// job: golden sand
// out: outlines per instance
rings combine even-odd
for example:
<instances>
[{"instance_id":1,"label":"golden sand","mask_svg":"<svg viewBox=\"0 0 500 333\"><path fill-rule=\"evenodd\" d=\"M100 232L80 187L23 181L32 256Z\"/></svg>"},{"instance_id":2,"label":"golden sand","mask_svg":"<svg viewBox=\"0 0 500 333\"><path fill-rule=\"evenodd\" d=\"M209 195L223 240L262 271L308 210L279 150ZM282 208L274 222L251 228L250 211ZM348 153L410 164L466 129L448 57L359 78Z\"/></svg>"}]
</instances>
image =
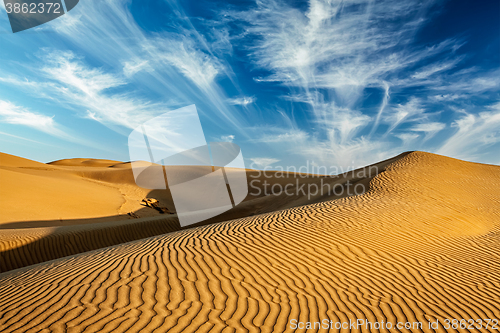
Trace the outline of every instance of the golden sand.
<instances>
[{"instance_id":1,"label":"golden sand","mask_svg":"<svg viewBox=\"0 0 500 333\"><path fill-rule=\"evenodd\" d=\"M420 152L414 152L393 160L382 173L369 181L370 190L362 195L329 200L315 197L316 203L168 233L37 264L0 274L0 332L305 332L306 329L291 329L291 322L319 322L325 319L341 323L363 319L372 322L422 322L424 327L398 330L409 332L434 332L427 323L437 319L443 324L445 319L500 319L500 167L472 163ZM106 225L109 232L96 232L86 240L90 243L111 237L113 225L105 224L67 227L56 246L38 241L57 231L41 227L38 236L36 229L3 229L13 245L10 249L28 249L14 242L37 243L55 253L64 247L77 247L74 235L92 226L98 230ZM135 233L136 219L118 224L122 234ZM137 219L145 223L176 218L171 216ZM23 261L29 254L17 251L17 260ZM356 332L370 331L363 328L341 330ZM490 326L480 330L497 332ZM441 325L438 331L446 332Z\"/></svg>"},{"instance_id":2,"label":"golden sand","mask_svg":"<svg viewBox=\"0 0 500 333\"><path fill-rule=\"evenodd\" d=\"M169 232L181 230L176 214L160 214L157 210L146 207L143 200L158 200L162 208L175 213L175 209L169 190L146 190L135 185L130 162L126 163L108 160L82 159L67 159L44 164L5 154L0 154L0 176L4 175L0 197L0 210L2 214L0 221L0 272L6 271L75 254ZM261 172L254 170L246 170L250 187L248 197L233 209L199 224L207 224L260 214L317 202L342 198L353 190L341 190L348 184L359 184L368 187L369 181L391 163L406 155L402 155L379 163L334 177L295 173L281 173L274 171ZM201 167L190 166L186 167L170 167L170 171L187 178L203 175ZM323 184L331 187L340 186L341 191L327 192L327 187L315 194L314 189L307 191L308 185ZM269 185L287 186L287 193L279 192L271 193ZM88 191L81 191L81 186L86 186ZM234 171L226 167L226 172Z\"/></svg>"}]
</instances>

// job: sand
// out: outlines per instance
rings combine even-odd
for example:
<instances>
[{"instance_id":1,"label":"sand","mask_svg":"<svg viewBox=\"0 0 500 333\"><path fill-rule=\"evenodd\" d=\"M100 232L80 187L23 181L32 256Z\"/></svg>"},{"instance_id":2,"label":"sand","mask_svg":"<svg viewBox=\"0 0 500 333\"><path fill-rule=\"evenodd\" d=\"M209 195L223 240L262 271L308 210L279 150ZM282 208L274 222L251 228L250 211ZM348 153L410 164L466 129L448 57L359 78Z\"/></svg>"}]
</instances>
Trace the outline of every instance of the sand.
<instances>
[{"instance_id":1,"label":"sand","mask_svg":"<svg viewBox=\"0 0 500 333\"><path fill-rule=\"evenodd\" d=\"M297 197L288 202L281 196L256 198L251 200L276 200L277 211L259 213L264 205L253 204L256 215L172 232L163 234L36 264L0 274L0 332L305 332L306 328L293 330L291 322L319 322L325 319L344 324L359 319L393 324L421 322L424 326L390 331L445 332L444 319L500 319L500 167L466 162L427 153L414 152L386 162L381 173L373 178L357 179L369 183L369 191L362 195L330 199L324 196L315 197L312 204L289 208L305 199ZM109 238L115 227L124 235L136 232L138 223L166 226L175 224L175 215L148 217L127 221L95 223L86 225L2 230L4 237L14 244L9 250L24 249L15 252L18 262L26 260L28 249L15 242L35 243L54 252L64 247L78 247L76 234L84 235L80 243ZM41 241L58 232L60 241L57 246ZM436 331L428 327L428 321L440 320L440 328ZM371 330L346 328L343 332L366 332ZM84 168L80 166L53 165L54 168ZM496 331L489 326L480 331ZM309 329L313 332L326 330Z\"/></svg>"},{"instance_id":2,"label":"sand","mask_svg":"<svg viewBox=\"0 0 500 333\"><path fill-rule=\"evenodd\" d=\"M6 271L75 254L169 232L181 230L169 190L146 190L135 185L130 162L76 158L62 160L44 164L5 154L0 154L0 174L13 175L2 179L3 190L0 194L0 208L3 213L0 222L0 272ZM246 170L249 186L249 193L246 199L234 208L222 214L197 224L202 225L265 213L348 196L354 183L368 187L368 182L386 167L407 153L394 158L333 177L328 177L301 173ZM186 178L203 175L204 168L194 166L170 167L169 171ZM141 201L146 198L154 198L172 214L161 214L154 209L144 206ZM321 186L337 186L334 191L320 190ZM226 174L240 171L226 167ZM82 186L86 186L86 191L81 191Z\"/></svg>"},{"instance_id":3,"label":"sand","mask_svg":"<svg viewBox=\"0 0 500 333\"><path fill-rule=\"evenodd\" d=\"M81 220L122 215L127 218L127 213L124 208L130 203L124 192L128 184L115 184L107 182L105 178L100 180L82 176L82 167L66 167L55 164L44 164L6 154L0 154L0 176L2 188L0 192L0 229L4 224L16 222L30 222L18 224L19 227L32 227L62 225L71 224L71 220ZM94 172L101 170L105 172L106 168L96 166ZM145 193L140 193L139 197L144 197ZM86 221L78 221L79 224Z\"/></svg>"},{"instance_id":4,"label":"sand","mask_svg":"<svg viewBox=\"0 0 500 333\"><path fill-rule=\"evenodd\" d=\"M175 213L175 207L169 190L147 190L136 185L130 162L79 158L60 160L45 164L7 154L0 153L0 177L1 181L0 202L0 229L34 228L76 225L101 222L129 220L133 218L152 217L161 215L158 211L144 206L142 200L146 198L153 198L159 201L161 206L167 208L170 212ZM289 192L294 192L295 187L307 184L325 182L333 184L349 181L366 183L377 174L370 172L362 173L359 177L350 173L337 178L313 176L295 173L282 173L276 177L276 172L268 171L264 174L254 170L247 170L248 182L254 181L245 202L229 212L205 222L210 223L273 211L346 196L347 192L341 195L321 193L307 197L300 193L296 195L265 195L264 188L266 181L269 185L294 183L293 187L289 188ZM168 171L187 178L204 175L205 168L193 166L170 166ZM375 164L379 171L383 171L385 166L399 157ZM226 167L226 172L231 173L231 169Z\"/></svg>"}]
</instances>

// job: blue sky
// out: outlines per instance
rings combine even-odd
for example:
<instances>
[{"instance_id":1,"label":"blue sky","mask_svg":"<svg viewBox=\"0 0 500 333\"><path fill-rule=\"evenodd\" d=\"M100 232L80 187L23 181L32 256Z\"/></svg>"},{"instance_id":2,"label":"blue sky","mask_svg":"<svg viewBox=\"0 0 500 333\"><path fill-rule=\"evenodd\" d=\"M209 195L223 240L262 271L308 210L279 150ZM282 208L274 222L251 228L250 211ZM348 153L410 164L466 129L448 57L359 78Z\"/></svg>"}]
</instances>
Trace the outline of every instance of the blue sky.
<instances>
[{"instance_id":1,"label":"blue sky","mask_svg":"<svg viewBox=\"0 0 500 333\"><path fill-rule=\"evenodd\" d=\"M168 111L195 104L199 112L207 141L232 141L241 147L247 167L319 165L345 168L373 163L409 150L422 150L476 162L500 164L500 1L338 1L330 0L291 1L119 0L82 0L70 13L39 27L12 34L3 4L0 8L0 151L44 162L65 158L85 157L128 160L127 136L140 124Z\"/></svg>"}]
</instances>

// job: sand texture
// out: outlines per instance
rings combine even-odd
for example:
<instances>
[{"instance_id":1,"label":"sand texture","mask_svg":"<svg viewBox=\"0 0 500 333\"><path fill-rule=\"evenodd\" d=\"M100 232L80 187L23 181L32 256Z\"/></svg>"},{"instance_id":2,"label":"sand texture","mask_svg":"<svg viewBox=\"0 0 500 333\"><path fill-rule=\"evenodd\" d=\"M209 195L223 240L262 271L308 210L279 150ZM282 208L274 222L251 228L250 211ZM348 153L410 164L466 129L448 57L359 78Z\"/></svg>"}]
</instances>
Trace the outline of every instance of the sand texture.
<instances>
[{"instance_id":1,"label":"sand texture","mask_svg":"<svg viewBox=\"0 0 500 333\"><path fill-rule=\"evenodd\" d=\"M0 332L306 332L291 329L289 321L315 322L327 319L338 322L361 319L377 322L423 322L423 328L390 330L394 332L435 332L426 325L431 319L500 319L500 167L466 162L427 153L413 152L384 163L384 172L371 179L358 179L369 183L369 191L362 195L339 198L317 197L308 205L300 198L253 198L252 216L180 230L36 264L0 274ZM2 230L12 244L10 250L20 247L16 239L27 244L34 242L54 252L58 251L52 242L39 242L60 227L28 228L22 230L11 226ZM101 224L65 226L59 237L59 247L75 246L75 234L95 228L108 232L94 232L86 240L90 243L111 237L113 226L109 221ZM61 185L70 177L103 177L114 161L103 161L85 175L76 176L76 168L89 168L76 165L50 165L59 170ZM134 223L175 220L175 215L165 217L159 216L120 222L123 234L134 233ZM26 169L26 177L43 184L39 169ZM275 211L264 212L267 199L275 200ZM3 166L2 172L14 172L16 166ZM23 261L29 255L19 251L16 260ZM345 329L341 332L366 332L370 330ZM489 326L480 331L497 332ZM327 332L311 328L308 332ZM48 167L43 164L28 168ZM447 330L464 332L468 329Z\"/></svg>"},{"instance_id":2,"label":"sand texture","mask_svg":"<svg viewBox=\"0 0 500 333\"><path fill-rule=\"evenodd\" d=\"M148 190L136 186L132 172L131 163L106 160L84 159L67 159L44 164L5 154L0 154L0 178L2 187L0 193L0 272L6 271L75 254L169 232L181 230L169 190ZM315 175L295 173L278 173L274 171L259 172L254 170L247 170L247 176L250 187L248 197L233 209L198 224L202 225L265 213L302 205L345 197L350 192L341 190L351 184L365 184L367 189L369 181L391 163L406 155L402 154L394 158L335 177L319 177ZM172 171L186 178L202 175L200 167L170 167ZM334 192L320 191L316 194L306 195L308 185L322 184L341 186ZM143 199L159 200L160 206L173 214L165 214L144 205ZM271 185L289 186L287 194L275 187L275 194L271 190ZM231 173L231 169L226 168L226 172Z\"/></svg>"}]
</instances>

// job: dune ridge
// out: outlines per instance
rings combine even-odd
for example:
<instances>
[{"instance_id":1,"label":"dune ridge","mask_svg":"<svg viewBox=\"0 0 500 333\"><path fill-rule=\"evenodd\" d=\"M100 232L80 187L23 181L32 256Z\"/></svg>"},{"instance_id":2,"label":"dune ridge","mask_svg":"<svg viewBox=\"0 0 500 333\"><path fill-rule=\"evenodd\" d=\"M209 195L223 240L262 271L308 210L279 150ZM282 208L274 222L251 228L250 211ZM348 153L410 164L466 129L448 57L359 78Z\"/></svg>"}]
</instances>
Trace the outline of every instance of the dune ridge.
<instances>
[{"instance_id":1,"label":"dune ridge","mask_svg":"<svg viewBox=\"0 0 500 333\"><path fill-rule=\"evenodd\" d=\"M289 321L312 322L328 319L336 322L363 319L373 322L422 322L424 327L399 330L409 332L435 332L427 327L428 320L500 318L500 195L500 167L460 161L423 152L413 152L394 162L370 182L370 191L362 195L308 205L175 232L84 253L0 274L0 329L5 332L293 332ZM380 331L364 329L352 332ZM490 327L481 331L496 331Z\"/></svg>"}]
</instances>

